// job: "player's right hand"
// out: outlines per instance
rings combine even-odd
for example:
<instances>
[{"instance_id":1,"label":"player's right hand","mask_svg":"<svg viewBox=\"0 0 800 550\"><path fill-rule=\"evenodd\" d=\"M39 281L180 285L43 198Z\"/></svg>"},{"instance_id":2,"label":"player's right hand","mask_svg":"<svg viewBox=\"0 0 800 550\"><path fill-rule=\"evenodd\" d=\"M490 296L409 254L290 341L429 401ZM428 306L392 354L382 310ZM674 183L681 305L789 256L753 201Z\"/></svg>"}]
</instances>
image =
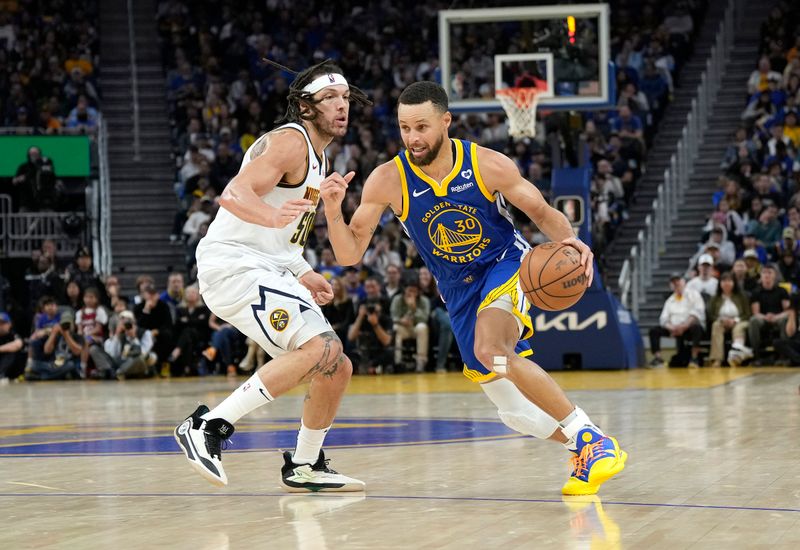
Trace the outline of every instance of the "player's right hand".
<instances>
[{"instance_id":1,"label":"player's right hand","mask_svg":"<svg viewBox=\"0 0 800 550\"><path fill-rule=\"evenodd\" d=\"M320 185L320 196L326 205L340 205L344 199L348 185L356 173L352 171L343 176L335 172L331 173L328 177L323 180Z\"/></svg>"},{"instance_id":2,"label":"player's right hand","mask_svg":"<svg viewBox=\"0 0 800 550\"><path fill-rule=\"evenodd\" d=\"M304 213L309 211L313 206L313 202L307 199L294 199L285 202L278 208L274 210L270 223L270 227L281 228L285 227L294 221Z\"/></svg>"}]
</instances>

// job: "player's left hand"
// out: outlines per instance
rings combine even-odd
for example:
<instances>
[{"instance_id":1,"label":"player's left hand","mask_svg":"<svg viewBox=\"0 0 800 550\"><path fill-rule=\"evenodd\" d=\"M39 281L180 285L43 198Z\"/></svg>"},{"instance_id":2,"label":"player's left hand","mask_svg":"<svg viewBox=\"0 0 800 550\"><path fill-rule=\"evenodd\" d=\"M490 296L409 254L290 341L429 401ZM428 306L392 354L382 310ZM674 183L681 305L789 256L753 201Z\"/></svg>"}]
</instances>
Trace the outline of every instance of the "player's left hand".
<instances>
[{"instance_id":1,"label":"player's left hand","mask_svg":"<svg viewBox=\"0 0 800 550\"><path fill-rule=\"evenodd\" d=\"M314 271L309 271L300 278L299 282L309 290L315 302L319 305L324 305L330 302L333 298L333 291L329 282L320 274Z\"/></svg>"},{"instance_id":2,"label":"player's left hand","mask_svg":"<svg viewBox=\"0 0 800 550\"><path fill-rule=\"evenodd\" d=\"M581 253L581 264L585 269L585 274L588 278L588 282L587 286L591 286L593 279L593 254L590 248L583 242L579 238L571 237L561 241L561 244L571 246Z\"/></svg>"}]
</instances>

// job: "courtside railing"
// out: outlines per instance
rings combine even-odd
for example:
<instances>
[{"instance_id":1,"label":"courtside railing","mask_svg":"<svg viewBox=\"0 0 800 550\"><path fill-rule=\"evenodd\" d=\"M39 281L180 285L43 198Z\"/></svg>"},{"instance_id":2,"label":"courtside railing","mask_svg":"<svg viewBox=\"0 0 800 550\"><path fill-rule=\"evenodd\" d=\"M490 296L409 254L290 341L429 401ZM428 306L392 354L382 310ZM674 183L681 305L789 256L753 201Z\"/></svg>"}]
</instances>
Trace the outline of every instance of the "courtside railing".
<instances>
[{"instance_id":1,"label":"courtside railing","mask_svg":"<svg viewBox=\"0 0 800 550\"><path fill-rule=\"evenodd\" d=\"M674 154L670 158L669 166L664 173L664 181L657 187L657 195L652 204L652 212L645 217L644 228L638 232L636 244L631 248L628 258L624 262L617 282L622 304L638 319L640 307L647 300L647 289L653 284L653 273L659 266L660 257L665 251L666 240L671 234L673 221L677 219L679 206L682 202L697 156L697 152L707 125L711 110L711 105L719 90L723 74L723 67L732 47L737 22L743 12L744 0L729 0L712 48L694 98Z\"/></svg>"}]
</instances>

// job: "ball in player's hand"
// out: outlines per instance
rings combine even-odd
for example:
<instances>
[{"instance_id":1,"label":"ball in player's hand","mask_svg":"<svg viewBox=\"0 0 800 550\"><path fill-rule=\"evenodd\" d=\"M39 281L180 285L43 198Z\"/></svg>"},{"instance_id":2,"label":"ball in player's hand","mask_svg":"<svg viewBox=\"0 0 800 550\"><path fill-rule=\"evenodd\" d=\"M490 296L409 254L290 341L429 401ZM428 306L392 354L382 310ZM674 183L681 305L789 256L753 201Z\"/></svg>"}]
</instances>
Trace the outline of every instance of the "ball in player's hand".
<instances>
[{"instance_id":1,"label":"ball in player's hand","mask_svg":"<svg viewBox=\"0 0 800 550\"><path fill-rule=\"evenodd\" d=\"M537 308L548 311L559 311L571 307L582 297L590 282L585 273L585 268L580 261L580 254L574 247L554 242L547 242L534 247L522 260L520 267L520 285L528 300Z\"/></svg>"}]
</instances>

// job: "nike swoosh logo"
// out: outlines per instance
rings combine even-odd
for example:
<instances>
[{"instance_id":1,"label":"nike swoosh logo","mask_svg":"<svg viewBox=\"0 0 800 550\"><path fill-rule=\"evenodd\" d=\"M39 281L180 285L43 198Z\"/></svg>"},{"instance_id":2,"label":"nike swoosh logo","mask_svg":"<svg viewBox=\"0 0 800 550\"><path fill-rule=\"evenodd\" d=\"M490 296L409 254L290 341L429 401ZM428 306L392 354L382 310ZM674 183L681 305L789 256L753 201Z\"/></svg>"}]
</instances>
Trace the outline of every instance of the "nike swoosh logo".
<instances>
[{"instance_id":1,"label":"nike swoosh logo","mask_svg":"<svg viewBox=\"0 0 800 550\"><path fill-rule=\"evenodd\" d=\"M432 188L427 188L419 192L416 191L418 190L414 190L412 194L415 198L420 196L428 192L429 190L430 192Z\"/></svg>"},{"instance_id":2,"label":"nike swoosh logo","mask_svg":"<svg viewBox=\"0 0 800 550\"><path fill-rule=\"evenodd\" d=\"M262 388L259 388L259 392L264 396L267 401L271 401L271 400L267 395Z\"/></svg>"}]
</instances>

